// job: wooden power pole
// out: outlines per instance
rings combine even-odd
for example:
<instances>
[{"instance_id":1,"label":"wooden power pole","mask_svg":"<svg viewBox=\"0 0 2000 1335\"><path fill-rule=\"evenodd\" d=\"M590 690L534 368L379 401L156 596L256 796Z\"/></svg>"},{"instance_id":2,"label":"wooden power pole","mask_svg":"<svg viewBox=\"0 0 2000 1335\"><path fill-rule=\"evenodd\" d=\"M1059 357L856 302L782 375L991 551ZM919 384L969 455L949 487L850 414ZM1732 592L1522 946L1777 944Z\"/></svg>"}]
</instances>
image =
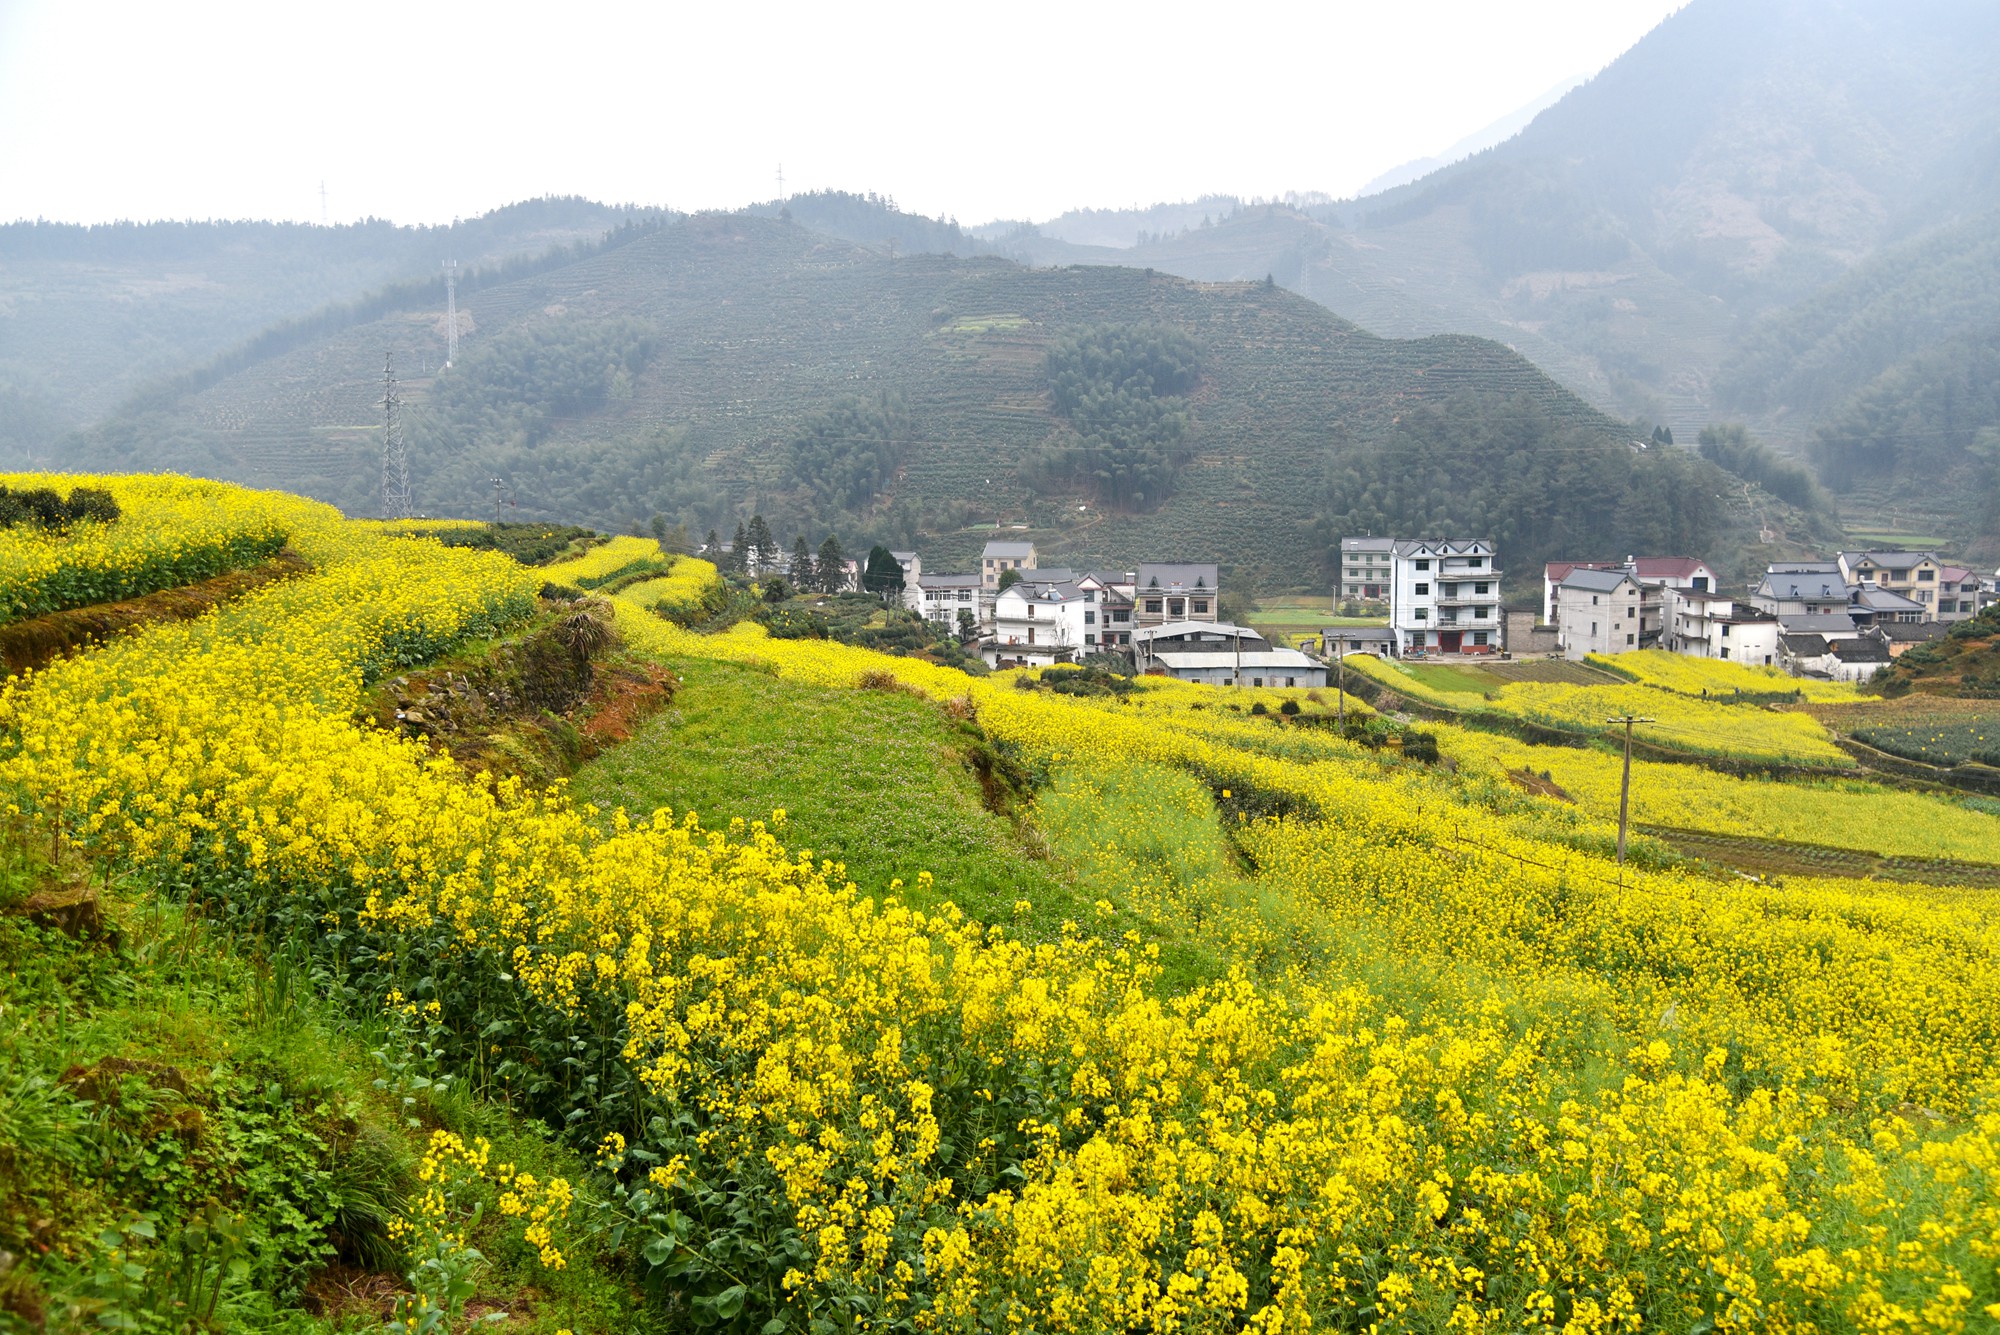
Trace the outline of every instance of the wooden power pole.
<instances>
[{"instance_id":1,"label":"wooden power pole","mask_svg":"<svg viewBox=\"0 0 2000 1335\"><path fill-rule=\"evenodd\" d=\"M1607 721L1616 724L1623 724L1625 730L1617 847L1617 862L1622 867L1626 859L1633 727L1636 723L1652 723L1653 719L1627 715Z\"/></svg>"}]
</instances>

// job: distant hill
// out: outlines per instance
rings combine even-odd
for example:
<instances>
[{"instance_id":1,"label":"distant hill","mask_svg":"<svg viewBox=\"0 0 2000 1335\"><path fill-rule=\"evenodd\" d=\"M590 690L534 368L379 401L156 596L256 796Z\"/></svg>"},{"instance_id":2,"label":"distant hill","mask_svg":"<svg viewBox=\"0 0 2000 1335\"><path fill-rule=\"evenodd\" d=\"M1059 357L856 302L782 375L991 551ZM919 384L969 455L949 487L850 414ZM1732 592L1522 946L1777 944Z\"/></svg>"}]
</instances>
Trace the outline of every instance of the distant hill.
<instances>
[{"instance_id":1,"label":"distant hill","mask_svg":"<svg viewBox=\"0 0 2000 1335\"><path fill-rule=\"evenodd\" d=\"M1736 541L1750 521L1737 482L1686 451L1634 450L1628 432L1498 344L1465 337L1383 340L1274 285L1201 283L1125 268L1026 269L999 258L885 254L775 219L719 214L664 226L559 267L480 290L461 304L471 323L458 366L437 376L443 322L428 300L272 346L71 441L70 461L97 467L174 468L307 492L362 514L376 509L382 357L392 351L403 372L418 503L429 513L559 518L630 528L661 518L728 532L740 516L762 511L781 535L832 528L847 540L924 538L927 565L967 564L996 521L1038 538L1053 557L1128 561L1142 554L1221 560L1244 577L1310 582L1341 523L1475 525L1504 539L1522 570L1554 550L1613 551L1639 530L1680 546ZM1417 476L1451 479L1436 495L1411 490ZM1384 469L1392 457L1424 473Z\"/></svg>"},{"instance_id":2,"label":"distant hill","mask_svg":"<svg viewBox=\"0 0 2000 1335\"><path fill-rule=\"evenodd\" d=\"M139 385L192 368L281 320L299 317L400 280L437 278L444 259L456 258L466 273L598 238L629 218L660 216L660 211L616 208L578 199L543 199L516 204L446 227L400 227L380 220L330 227L258 222L124 223L90 227L37 221L0 225L0 459L17 463L43 456L61 433L103 418Z\"/></svg>"},{"instance_id":3,"label":"distant hill","mask_svg":"<svg viewBox=\"0 0 2000 1335\"><path fill-rule=\"evenodd\" d=\"M1431 173L1502 143L1519 133L1537 116L1586 80L1586 76L1578 76L1562 81L1521 107L1457 141L1437 154L1401 163L1365 183L1357 193L1363 199L1419 180Z\"/></svg>"},{"instance_id":4,"label":"distant hill","mask_svg":"<svg viewBox=\"0 0 2000 1335\"><path fill-rule=\"evenodd\" d=\"M1991 52L2000 46L2000 9L1981 0L1694 0L1597 76L1536 116L1518 136L1390 192L1332 205L1241 209L1214 224L1100 256L1208 280L1272 277L1376 331L1398 336L1461 331L1505 340L1607 411L1688 428L1735 406L1718 386L1744 330L1765 313L1800 301L1874 253L2000 205L2000 100L1991 95ZM1795 449L1811 436L1810 425L1781 419L1759 424Z\"/></svg>"}]
</instances>

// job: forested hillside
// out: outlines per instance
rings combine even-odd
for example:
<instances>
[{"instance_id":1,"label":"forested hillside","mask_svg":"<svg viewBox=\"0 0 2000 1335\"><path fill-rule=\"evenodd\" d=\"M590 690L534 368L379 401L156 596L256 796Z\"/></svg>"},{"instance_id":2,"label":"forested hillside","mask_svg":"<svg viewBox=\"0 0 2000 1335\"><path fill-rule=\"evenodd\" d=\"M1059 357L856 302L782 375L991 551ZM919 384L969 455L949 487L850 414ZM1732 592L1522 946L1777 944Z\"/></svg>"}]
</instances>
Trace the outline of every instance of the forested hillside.
<instances>
[{"instance_id":1,"label":"forested hillside","mask_svg":"<svg viewBox=\"0 0 2000 1335\"><path fill-rule=\"evenodd\" d=\"M1376 337L1273 285L1195 283L1125 268L1027 270L999 259L887 254L833 240L794 223L738 215L699 217L464 299L472 327L452 372L433 375L443 344L435 307L404 308L277 351L75 442L77 463L175 468L297 488L363 513L377 508L383 353L401 368L418 505L428 513L561 518L619 527L646 526L655 514L700 533L761 511L787 544L795 530L837 530L846 542L923 540L930 567L969 561L995 521L1025 525L1051 555L1129 561L1142 554L1223 559L1244 574L1296 583L1317 578L1331 517L1366 508L1385 525L1493 523L1492 488L1530 457L1554 490L1507 520L1518 569L1578 540L1562 480L1599 467L1620 508L1593 512L1592 548L1619 546L1627 526L1729 545L1752 520L1736 500L1695 518L1664 518L1686 487L1737 498L1743 489L1693 458L1633 452L1626 432L1497 344L1454 336L1400 342ZM1470 451L1448 496L1418 502L1370 488L1378 448L1443 448L1467 416L1536 422L1508 446Z\"/></svg>"},{"instance_id":2,"label":"forested hillside","mask_svg":"<svg viewBox=\"0 0 2000 1335\"><path fill-rule=\"evenodd\" d=\"M2000 41L2000 10L1975 0L1696 0L1506 143L1391 192L1339 204L1219 208L1212 226L1190 225L1125 250L1097 249L1104 262L1139 264L1209 280L1271 277L1376 331L1404 337L1447 331L1501 338L1607 411L1694 428L1748 402L1744 382L1784 380L1788 360L1738 362L1739 336L1762 314L1803 300L1868 256L2000 205L2000 105L1991 96L1990 53ZM1002 247L1040 259L1076 258L1080 242L1138 225L1139 214L1094 219L1088 235L1057 220ZM1759 427L1795 448L1811 437L1810 425L1775 415Z\"/></svg>"},{"instance_id":3,"label":"forested hillside","mask_svg":"<svg viewBox=\"0 0 2000 1335\"><path fill-rule=\"evenodd\" d=\"M88 227L42 222L0 224L0 458L45 457L57 436L108 415L140 385L183 373L268 328L401 281L415 280L442 289L441 263L455 257L469 283L477 273L557 248L596 241L623 221L664 216L661 210L617 208L579 199L542 199L516 204L446 227L406 227L379 220L329 227L259 222L159 222Z\"/></svg>"}]
</instances>

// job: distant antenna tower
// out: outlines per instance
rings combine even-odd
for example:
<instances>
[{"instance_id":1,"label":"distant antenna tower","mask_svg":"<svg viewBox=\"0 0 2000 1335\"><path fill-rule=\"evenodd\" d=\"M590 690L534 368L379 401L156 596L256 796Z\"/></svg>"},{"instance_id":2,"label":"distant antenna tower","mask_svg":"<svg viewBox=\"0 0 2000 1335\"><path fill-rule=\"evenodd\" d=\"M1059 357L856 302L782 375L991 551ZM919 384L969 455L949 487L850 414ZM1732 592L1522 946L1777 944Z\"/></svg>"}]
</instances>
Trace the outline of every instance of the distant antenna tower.
<instances>
[{"instance_id":1,"label":"distant antenna tower","mask_svg":"<svg viewBox=\"0 0 2000 1335\"><path fill-rule=\"evenodd\" d=\"M777 185L778 203L783 204L786 199L783 168L780 162L777 171Z\"/></svg>"},{"instance_id":2,"label":"distant antenna tower","mask_svg":"<svg viewBox=\"0 0 2000 1335\"><path fill-rule=\"evenodd\" d=\"M455 363L458 353L459 328L456 312L456 259L444 263L447 291L446 333L447 345L444 367L448 369Z\"/></svg>"},{"instance_id":3,"label":"distant antenna tower","mask_svg":"<svg viewBox=\"0 0 2000 1335\"><path fill-rule=\"evenodd\" d=\"M382 463L382 505L384 518L399 519L412 517L412 505L407 452L401 421L401 404L398 384L393 373L391 356L385 353L384 443Z\"/></svg>"},{"instance_id":4,"label":"distant antenna tower","mask_svg":"<svg viewBox=\"0 0 2000 1335\"><path fill-rule=\"evenodd\" d=\"M326 185L323 179L319 189L321 208L321 227L329 226Z\"/></svg>"}]
</instances>

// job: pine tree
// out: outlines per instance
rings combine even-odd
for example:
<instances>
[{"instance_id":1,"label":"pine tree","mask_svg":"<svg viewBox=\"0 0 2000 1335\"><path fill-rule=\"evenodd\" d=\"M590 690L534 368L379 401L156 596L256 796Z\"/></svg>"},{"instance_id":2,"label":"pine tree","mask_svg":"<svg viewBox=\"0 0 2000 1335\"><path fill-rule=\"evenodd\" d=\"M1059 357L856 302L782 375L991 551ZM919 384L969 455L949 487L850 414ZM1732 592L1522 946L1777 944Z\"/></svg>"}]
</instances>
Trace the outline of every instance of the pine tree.
<instances>
[{"instance_id":1,"label":"pine tree","mask_svg":"<svg viewBox=\"0 0 2000 1335\"><path fill-rule=\"evenodd\" d=\"M815 587L823 593L836 594L845 591L845 556L837 536L829 533L819 548L815 571Z\"/></svg>"},{"instance_id":2,"label":"pine tree","mask_svg":"<svg viewBox=\"0 0 2000 1335\"><path fill-rule=\"evenodd\" d=\"M881 597L886 601L900 594L904 587L904 574L901 565L886 546L877 545L871 549L863 571L862 582L864 589Z\"/></svg>"},{"instance_id":3,"label":"pine tree","mask_svg":"<svg viewBox=\"0 0 2000 1335\"><path fill-rule=\"evenodd\" d=\"M749 570L750 556L750 540L744 525L740 520L735 532L729 568L740 572Z\"/></svg>"},{"instance_id":4,"label":"pine tree","mask_svg":"<svg viewBox=\"0 0 2000 1335\"><path fill-rule=\"evenodd\" d=\"M703 554L710 562L722 566L722 556L719 549L719 538L716 530L712 528L707 533Z\"/></svg>"},{"instance_id":5,"label":"pine tree","mask_svg":"<svg viewBox=\"0 0 2000 1335\"><path fill-rule=\"evenodd\" d=\"M813 588L815 570L814 559L803 533L796 535L788 574L790 581L797 591L804 592Z\"/></svg>"},{"instance_id":6,"label":"pine tree","mask_svg":"<svg viewBox=\"0 0 2000 1335\"><path fill-rule=\"evenodd\" d=\"M763 516L759 513L752 516L748 532L748 539L754 554L754 572L761 574L772 569L778 561L780 550Z\"/></svg>"}]
</instances>

